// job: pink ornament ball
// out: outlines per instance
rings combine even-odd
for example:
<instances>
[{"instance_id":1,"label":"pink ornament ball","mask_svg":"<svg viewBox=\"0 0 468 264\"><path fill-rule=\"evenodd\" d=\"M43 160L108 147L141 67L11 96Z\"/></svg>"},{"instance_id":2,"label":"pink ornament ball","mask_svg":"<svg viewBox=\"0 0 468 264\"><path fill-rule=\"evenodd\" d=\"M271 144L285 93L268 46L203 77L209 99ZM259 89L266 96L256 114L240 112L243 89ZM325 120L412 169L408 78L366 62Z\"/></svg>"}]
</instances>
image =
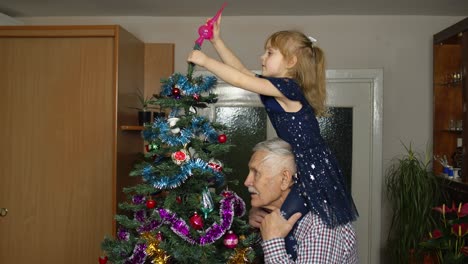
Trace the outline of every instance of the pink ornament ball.
<instances>
[{"instance_id":1,"label":"pink ornament ball","mask_svg":"<svg viewBox=\"0 0 468 264\"><path fill-rule=\"evenodd\" d=\"M227 248L232 249L236 247L238 243L238 236L235 234L230 230L225 236L223 242L223 243Z\"/></svg>"}]
</instances>

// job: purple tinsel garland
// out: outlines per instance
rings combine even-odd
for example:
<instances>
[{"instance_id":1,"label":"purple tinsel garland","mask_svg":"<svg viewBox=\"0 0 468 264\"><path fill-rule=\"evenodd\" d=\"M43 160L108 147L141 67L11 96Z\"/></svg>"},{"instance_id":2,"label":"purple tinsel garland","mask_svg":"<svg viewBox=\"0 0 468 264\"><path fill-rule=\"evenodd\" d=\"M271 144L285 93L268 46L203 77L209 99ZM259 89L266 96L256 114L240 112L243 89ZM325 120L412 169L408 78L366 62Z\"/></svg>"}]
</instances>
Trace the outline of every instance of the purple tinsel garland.
<instances>
[{"instance_id":1,"label":"purple tinsel garland","mask_svg":"<svg viewBox=\"0 0 468 264\"><path fill-rule=\"evenodd\" d=\"M146 244L142 243L138 243L140 244L136 244L135 249L134 247L133 254L126 260L125 264L144 264L145 261L147 256L145 251L147 247Z\"/></svg>"},{"instance_id":2,"label":"purple tinsel garland","mask_svg":"<svg viewBox=\"0 0 468 264\"><path fill-rule=\"evenodd\" d=\"M229 191L223 191L226 195L220 202L220 212L221 224L213 223L213 225L206 230L205 234L198 239L192 238L190 234L190 228L183 219L178 218L176 214L167 209L162 208L158 209L161 219L166 223L171 225L171 230L185 240L191 244L206 245L213 243L220 238L230 229L235 215L240 217L244 215L245 211L245 204L243 200L233 192Z\"/></svg>"}]
</instances>

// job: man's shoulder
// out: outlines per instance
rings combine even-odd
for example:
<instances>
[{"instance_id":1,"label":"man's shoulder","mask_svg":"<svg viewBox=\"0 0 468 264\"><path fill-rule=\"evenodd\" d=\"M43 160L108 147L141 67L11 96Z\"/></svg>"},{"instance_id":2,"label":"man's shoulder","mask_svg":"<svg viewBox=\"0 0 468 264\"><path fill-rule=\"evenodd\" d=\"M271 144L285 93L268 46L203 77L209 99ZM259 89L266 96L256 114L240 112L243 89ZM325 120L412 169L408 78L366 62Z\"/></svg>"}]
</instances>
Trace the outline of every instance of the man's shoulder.
<instances>
[{"instance_id":1,"label":"man's shoulder","mask_svg":"<svg viewBox=\"0 0 468 264\"><path fill-rule=\"evenodd\" d=\"M331 228L326 225L319 216L311 212L309 212L300 220L297 227L295 232L295 236L299 239L304 236L307 236L310 232L314 232L317 235L324 233L340 233L349 236L355 237L355 232L353 224L351 222L343 225L338 226L334 228Z\"/></svg>"}]
</instances>

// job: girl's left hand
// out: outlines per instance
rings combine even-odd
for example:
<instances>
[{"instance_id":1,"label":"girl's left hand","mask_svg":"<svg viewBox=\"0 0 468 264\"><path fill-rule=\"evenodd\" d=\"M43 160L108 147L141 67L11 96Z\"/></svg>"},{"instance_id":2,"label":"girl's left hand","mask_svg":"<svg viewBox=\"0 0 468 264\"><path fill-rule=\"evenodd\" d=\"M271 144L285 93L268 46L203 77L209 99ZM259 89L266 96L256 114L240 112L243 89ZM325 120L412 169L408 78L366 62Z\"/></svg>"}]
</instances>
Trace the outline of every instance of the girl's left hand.
<instances>
[{"instance_id":1,"label":"girl's left hand","mask_svg":"<svg viewBox=\"0 0 468 264\"><path fill-rule=\"evenodd\" d=\"M222 15L220 15L218 19L213 24L213 36L210 40L213 44L221 39L220 32L220 27Z\"/></svg>"},{"instance_id":2,"label":"girl's left hand","mask_svg":"<svg viewBox=\"0 0 468 264\"><path fill-rule=\"evenodd\" d=\"M191 62L198 65L203 67L207 59L207 56L202 52L198 50L193 50L189 55L187 59L188 62Z\"/></svg>"},{"instance_id":3,"label":"girl's left hand","mask_svg":"<svg viewBox=\"0 0 468 264\"><path fill-rule=\"evenodd\" d=\"M263 241L270 240L276 238L283 238L287 236L287 235L301 216L301 213L296 213L287 220L282 216L279 209L276 209L270 213L271 214L266 215L261 224L260 229Z\"/></svg>"}]
</instances>

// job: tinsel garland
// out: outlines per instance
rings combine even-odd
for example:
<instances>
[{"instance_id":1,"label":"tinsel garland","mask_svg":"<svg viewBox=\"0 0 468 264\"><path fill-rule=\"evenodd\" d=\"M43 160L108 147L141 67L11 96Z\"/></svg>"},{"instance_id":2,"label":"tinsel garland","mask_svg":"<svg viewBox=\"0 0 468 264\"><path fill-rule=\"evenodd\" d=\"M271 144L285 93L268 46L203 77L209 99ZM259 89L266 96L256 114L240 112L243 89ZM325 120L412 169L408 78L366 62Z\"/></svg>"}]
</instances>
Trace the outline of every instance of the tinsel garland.
<instances>
[{"instance_id":1,"label":"tinsel garland","mask_svg":"<svg viewBox=\"0 0 468 264\"><path fill-rule=\"evenodd\" d=\"M147 256L146 251L147 245L143 243L137 243L134 248L132 255L125 261L125 264L143 264L145 261Z\"/></svg>"},{"instance_id":2,"label":"tinsel garland","mask_svg":"<svg viewBox=\"0 0 468 264\"><path fill-rule=\"evenodd\" d=\"M179 73L174 73L167 79L162 81L163 85L162 86L162 90L160 94L164 96L172 96L172 89L177 86L181 90L181 94L190 96L196 94L200 94L204 92L210 91L212 88L216 86L217 82L217 78L213 76L202 76L196 77L190 80L188 77L183 75Z\"/></svg>"},{"instance_id":3,"label":"tinsel garland","mask_svg":"<svg viewBox=\"0 0 468 264\"><path fill-rule=\"evenodd\" d=\"M210 142L217 142L218 134L217 132L204 117L197 116L199 117L193 117L191 121L192 121L189 127L181 129L180 132L175 134L171 132L171 128L166 120L162 118L159 118L154 121L152 127L155 130L149 129L144 130L142 134L144 139L149 142L154 140L158 138L163 142L171 146L183 145L188 144L195 135L200 134L204 135L206 139Z\"/></svg>"},{"instance_id":4,"label":"tinsel garland","mask_svg":"<svg viewBox=\"0 0 468 264\"><path fill-rule=\"evenodd\" d=\"M229 191L225 191L225 197L220 202L220 223L213 223L205 232L205 234L196 239L190 235L190 228L184 220L180 218L178 218L176 214L167 209L162 208L158 209L160 216L164 223L171 225L171 230L190 244L196 244L202 246L210 244L222 237L231 227L233 221L234 215L241 217L245 214L245 204L243 200L233 192Z\"/></svg>"},{"instance_id":5,"label":"tinsel garland","mask_svg":"<svg viewBox=\"0 0 468 264\"><path fill-rule=\"evenodd\" d=\"M230 257L227 264L241 264L248 263L248 259L247 254L248 256L249 252L253 250L252 248L248 247L240 249L235 249L235 253Z\"/></svg>"},{"instance_id":6,"label":"tinsel garland","mask_svg":"<svg viewBox=\"0 0 468 264\"><path fill-rule=\"evenodd\" d=\"M218 171L215 170L208 165L208 163L198 158L197 159L193 159L186 162L180 166L180 172L176 174L171 176L159 175L155 175L152 168L153 165L149 164L143 168L141 173L144 180L151 184L156 188L161 190L164 189L172 189L178 187L193 175L193 170L197 169L204 173L208 172L214 175L213 179L217 186L221 186L224 182L224 175Z\"/></svg>"}]
</instances>

